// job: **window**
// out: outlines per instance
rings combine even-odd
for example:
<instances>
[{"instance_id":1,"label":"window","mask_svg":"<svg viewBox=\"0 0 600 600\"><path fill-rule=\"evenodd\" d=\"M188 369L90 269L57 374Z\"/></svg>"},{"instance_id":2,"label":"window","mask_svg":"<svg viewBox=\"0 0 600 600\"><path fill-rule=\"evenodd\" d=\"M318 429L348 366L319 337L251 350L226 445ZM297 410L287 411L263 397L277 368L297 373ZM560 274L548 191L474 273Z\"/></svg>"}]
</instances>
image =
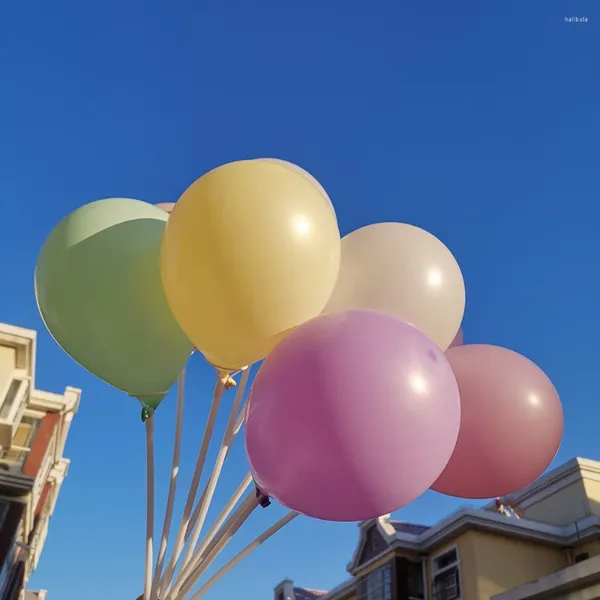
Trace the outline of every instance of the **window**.
<instances>
[{"instance_id":1,"label":"window","mask_svg":"<svg viewBox=\"0 0 600 600\"><path fill-rule=\"evenodd\" d=\"M42 419L32 416L24 415L21 420L13 438L11 448L9 449L0 451L0 461L22 465L24 464L31 449Z\"/></svg>"},{"instance_id":2,"label":"window","mask_svg":"<svg viewBox=\"0 0 600 600\"><path fill-rule=\"evenodd\" d=\"M457 549L453 549L449 551L434 559L434 566L435 571L440 571L458 562Z\"/></svg>"},{"instance_id":3,"label":"window","mask_svg":"<svg viewBox=\"0 0 600 600\"><path fill-rule=\"evenodd\" d=\"M425 587L423 577L423 567L421 563L407 562L407 579L408 595L411 600L421 600L425 598Z\"/></svg>"},{"instance_id":4,"label":"window","mask_svg":"<svg viewBox=\"0 0 600 600\"><path fill-rule=\"evenodd\" d=\"M6 560L0 569L0 597L4 597L3 593L5 593L8 582L8 576L10 572L9 570L11 565Z\"/></svg>"},{"instance_id":5,"label":"window","mask_svg":"<svg viewBox=\"0 0 600 600\"><path fill-rule=\"evenodd\" d=\"M458 550L455 547L434 558L432 562L432 582L433 600L460 600L460 576Z\"/></svg>"},{"instance_id":6,"label":"window","mask_svg":"<svg viewBox=\"0 0 600 600\"><path fill-rule=\"evenodd\" d=\"M8 502L1 500L0 501L0 531L1 529L6 515L8 511L9 506Z\"/></svg>"},{"instance_id":7,"label":"window","mask_svg":"<svg viewBox=\"0 0 600 600\"><path fill-rule=\"evenodd\" d=\"M357 588L357 600L392 600L391 571L391 564L388 564L373 571L359 580Z\"/></svg>"},{"instance_id":8,"label":"window","mask_svg":"<svg viewBox=\"0 0 600 600\"><path fill-rule=\"evenodd\" d=\"M10 574L12 565L14 560L15 550L15 546L13 542L11 542L10 550L3 563L0 567L0 597L4 597L2 595L5 590L8 583L8 577ZM10 506L9 502L4 500L0 500L0 532L2 527Z\"/></svg>"}]
</instances>

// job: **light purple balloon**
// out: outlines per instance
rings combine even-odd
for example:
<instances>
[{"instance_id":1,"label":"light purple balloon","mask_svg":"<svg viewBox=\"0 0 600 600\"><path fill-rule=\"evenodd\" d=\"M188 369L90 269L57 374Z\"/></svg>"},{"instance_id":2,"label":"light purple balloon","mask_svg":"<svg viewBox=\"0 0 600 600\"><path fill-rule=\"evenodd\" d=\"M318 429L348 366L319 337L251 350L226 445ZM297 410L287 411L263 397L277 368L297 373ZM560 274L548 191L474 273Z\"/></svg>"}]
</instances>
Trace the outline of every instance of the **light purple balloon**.
<instances>
[{"instance_id":1,"label":"light purple balloon","mask_svg":"<svg viewBox=\"0 0 600 600\"><path fill-rule=\"evenodd\" d=\"M394 511L415 499L433 484L450 459L458 437L460 422L460 400L455 376L442 351L422 332L405 322L384 313L364 310L352 310L339 313L322 315L293 330L266 358L254 381L247 409L245 431L246 450L254 479L263 491L289 508L315 518L336 521L358 521L377 517Z\"/></svg>"}]
</instances>

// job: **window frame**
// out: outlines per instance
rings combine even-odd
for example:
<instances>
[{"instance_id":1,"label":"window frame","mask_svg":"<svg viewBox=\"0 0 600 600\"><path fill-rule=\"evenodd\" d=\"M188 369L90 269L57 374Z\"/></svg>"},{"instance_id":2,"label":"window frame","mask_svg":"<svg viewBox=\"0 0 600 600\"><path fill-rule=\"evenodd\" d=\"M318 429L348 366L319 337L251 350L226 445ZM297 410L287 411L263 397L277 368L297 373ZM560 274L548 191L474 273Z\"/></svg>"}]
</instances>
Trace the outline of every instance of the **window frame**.
<instances>
[{"instance_id":1,"label":"window frame","mask_svg":"<svg viewBox=\"0 0 600 600\"><path fill-rule=\"evenodd\" d=\"M431 594L432 600L435 600L435 594L434 585L436 577L449 571L455 570L457 579L458 595L451 599L454 600L462 600L462 587L461 564L461 560L459 550L457 545L453 545L432 556L430 560L430 578ZM441 568L437 568L437 560L454 551L456 555L456 560L453 562Z\"/></svg>"},{"instance_id":2,"label":"window frame","mask_svg":"<svg viewBox=\"0 0 600 600\"><path fill-rule=\"evenodd\" d=\"M407 578L408 596L409 600L426 600L428 595L428 585L427 576L425 568L425 562L422 560L417 562L408 558L407 564L415 568L415 575L417 570L419 571L419 579L421 583L422 588L420 596L411 595L411 591L409 583L410 583L410 574L407 566Z\"/></svg>"},{"instance_id":3,"label":"window frame","mask_svg":"<svg viewBox=\"0 0 600 600\"><path fill-rule=\"evenodd\" d=\"M393 562L394 561L390 560L367 573L358 579L356 587L356 600L393 600L394 592L393 578L395 572ZM369 597L369 579L380 574L383 582L380 587L381 595L374 599ZM389 584L389 593L386 594L386 584ZM386 569L388 574L388 580L386 583ZM371 582L371 592L375 586ZM365 588L365 592L361 591Z\"/></svg>"}]
</instances>

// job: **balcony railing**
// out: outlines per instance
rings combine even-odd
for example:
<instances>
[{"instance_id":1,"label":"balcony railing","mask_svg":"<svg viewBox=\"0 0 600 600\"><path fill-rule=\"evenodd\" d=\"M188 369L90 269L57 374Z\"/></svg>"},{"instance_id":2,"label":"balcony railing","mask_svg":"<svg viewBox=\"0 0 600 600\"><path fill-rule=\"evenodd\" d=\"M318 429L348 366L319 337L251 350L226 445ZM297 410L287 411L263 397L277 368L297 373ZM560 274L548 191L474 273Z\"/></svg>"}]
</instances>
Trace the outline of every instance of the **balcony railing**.
<instances>
[{"instance_id":1,"label":"balcony railing","mask_svg":"<svg viewBox=\"0 0 600 600\"><path fill-rule=\"evenodd\" d=\"M23 378L13 378L8 385L5 393L0 405L0 445L4 448L10 448L19 423L25 409L30 391L30 379L25 377Z\"/></svg>"},{"instance_id":2,"label":"balcony railing","mask_svg":"<svg viewBox=\"0 0 600 600\"><path fill-rule=\"evenodd\" d=\"M12 467L22 469L31 449L29 448L14 445L9 449L0 449L0 462L5 464L12 468Z\"/></svg>"}]
</instances>

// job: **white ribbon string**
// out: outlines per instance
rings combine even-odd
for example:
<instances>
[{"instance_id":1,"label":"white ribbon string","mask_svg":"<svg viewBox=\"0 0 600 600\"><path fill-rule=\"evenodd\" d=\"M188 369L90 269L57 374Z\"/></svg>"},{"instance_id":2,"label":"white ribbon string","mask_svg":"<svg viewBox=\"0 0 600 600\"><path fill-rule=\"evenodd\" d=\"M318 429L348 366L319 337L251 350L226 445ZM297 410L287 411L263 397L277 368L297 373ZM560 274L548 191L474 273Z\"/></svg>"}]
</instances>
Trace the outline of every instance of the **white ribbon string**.
<instances>
[{"instance_id":1,"label":"white ribbon string","mask_svg":"<svg viewBox=\"0 0 600 600\"><path fill-rule=\"evenodd\" d=\"M225 387L225 382L223 378L219 377L216 384L212 402L193 476L178 533L174 550L164 575L159 583L157 597L162 599L163 595L163 591L170 583L174 573L176 565L182 553L185 543L185 534L189 524L190 517L200 481L215 423L220 403Z\"/></svg>"},{"instance_id":2,"label":"white ribbon string","mask_svg":"<svg viewBox=\"0 0 600 600\"><path fill-rule=\"evenodd\" d=\"M222 527L207 548L206 556L185 580L180 590L173 589L174 594L168 597L164 600L179 600L187 595L200 577L220 553L250 515L259 505L259 501L255 492L251 492L243 501Z\"/></svg>"},{"instance_id":3,"label":"white ribbon string","mask_svg":"<svg viewBox=\"0 0 600 600\"><path fill-rule=\"evenodd\" d=\"M253 481L250 472L242 481L228 502L194 554L188 566L195 563L198 564L205 551L214 539L217 533L223 524L230 515L239 501Z\"/></svg>"},{"instance_id":4,"label":"white ribbon string","mask_svg":"<svg viewBox=\"0 0 600 600\"><path fill-rule=\"evenodd\" d=\"M184 403L185 369L180 374L178 380L177 407L175 434L172 465L168 497L159 550L154 572L154 576L151 589L150 600L157 600L158 585L162 571L167 548L171 525L178 478L181 446L182 428L183 421Z\"/></svg>"},{"instance_id":5,"label":"white ribbon string","mask_svg":"<svg viewBox=\"0 0 600 600\"><path fill-rule=\"evenodd\" d=\"M181 567L181 574L186 569L192 557L195 548L197 544L223 467L230 448L235 438L233 431L246 386L249 378L250 368L244 370L237 388L236 394L222 441L212 473L202 497L198 517L188 543ZM165 583L168 585L171 581L165 578ZM167 593L171 586L167 588Z\"/></svg>"},{"instance_id":6,"label":"white ribbon string","mask_svg":"<svg viewBox=\"0 0 600 600\"><path fill-rule=\"evenodd\" d=\"M154 531L154 417L151 416L145 420L146 444L146 463L147 469L146 478L147 482L146 523L146 539L145 562L144 595L143 596L144 600L149 600L152 586L153 541Z\"/></svg>"},{"instance_id":7,"label":"white ribbon string","mask_svg":"<svg viewBox=\"0 0 600 600\"><path fill-rule=\"evenodd\" d=\"M237 435L239 432L244 423L245 415L245 405L240 412L239 414L233 430L233 435Z\"/></svg>"},{"instance_id":8,"label":"white ribbon string","mask_svg":"<svg viewBox=\"0 0 600 600\"><path fill-rule=\"evenodd\" d=\"M252 542L248 545L206 582L189 600L198 600L216 583L230 571L240 562L254 550L296 517L298 516L298 513L291 511L260 535ZM197 583L197 579L191 581L191 587Z\"/></svg>"},{"instance_id":9,"label":"white ribbon string","mask_svg":"<svg viewBox=\"0 0 600 600\"><path fill-rule=\"evenodd\" d=\"M232 512L252 482L252 477L250 472L242 481L234 493L229 500L193 555L188 565L182 569L173 586L173 589L177 589L192 574L194 570L202 561L207 549L215 538L223 524L230 516Z\"/></svg>"},{"instance_id":10,"label":"white ribbon string","mask_svg":"<svg viewBox=\"0 0 600 600\"><path fill-rule=\"evenodd\" d=\"M199 514L201 504L203 500L204 496L204 490L198 502L195 507L192 514L187 526L185 534L185 543L187 543L191 535Z\"/></svg>"}]
</instances>

